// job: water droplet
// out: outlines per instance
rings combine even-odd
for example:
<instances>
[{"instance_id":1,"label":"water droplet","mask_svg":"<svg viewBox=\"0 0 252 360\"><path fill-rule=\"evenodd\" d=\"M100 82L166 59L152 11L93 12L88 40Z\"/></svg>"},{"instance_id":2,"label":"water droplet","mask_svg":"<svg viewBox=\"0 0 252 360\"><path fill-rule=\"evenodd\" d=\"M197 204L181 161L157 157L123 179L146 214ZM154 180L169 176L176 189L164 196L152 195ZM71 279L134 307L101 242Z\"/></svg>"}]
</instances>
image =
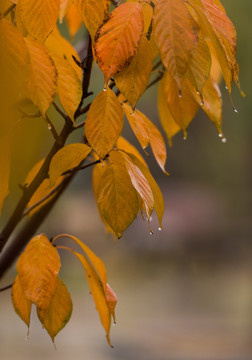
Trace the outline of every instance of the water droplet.
<instances>
[{"instance_id":1,"label":"water droplet","mask_svg":"<svg viewBox=\"0 0 252 360\"><path fill-rule=\"evenodd\" d=\"M200 104L200 106L204 106L204 101L202 100Z\"/></svg>"},{"instance_id":2,"label":"water droplet","mask_svg":"<svg viewBox=\"0 0 252 360\"><path fill-rule=\"evenodd\" d=\"M157 229L160 231L163 229L160 227Z\"/></svg>"},{"instance_id":3,"label":"water droplet","mask_svg":"<svg viewBox=\"0 0 252 360\"><path fill-rule=\"evenodd\" d=\"M52 129L52 128L51 124L48 123L47 127L49 131L50 130Z\"/></svg>"},{"instance_id":4,"label":"water droplet","mask_svg":"<svg viewBox=\"0 0 252 360\"><path fill-rule=\"evenodd\" d=\"M179 98L182 98L182 92L180 88L179 91Z\"/></svg>"},{"instance_id":5,"label":"water droplet","mask_svg":"<svg viewBox=\"0 0 252 360\"><path fill-rule=\"evenodd\" d=\"M152 216L150 216L149 220L151 223L152 219Z\"/></svg>"},{"instance_id":6,"label":"water droplet","mask_svg":"<svg viewBox=\"0 0 252 360\"><path fill-rule=\"evenodd\" d=\"M150 231L150 235L153 235L154 233L151 229Z\"/></svg>"},{"instance_id":7,"label":"water droplet","mask_svg":"<svg viewBox=\"0 0 252 360\"><path fill-rule=\"evenodd\" d=\"M200 95L200 93L197 89L196 93L197 91L197 95Z\"/></svg>"},{"instance_id":8,"label":"water droplet","mask_svg":"<svg viewBox=\"0 0 252 360\"><path fill-rule=\"evenodd\" d=\"M185 129L183 132L183 140L187 140L187 132Z\"/></svg>"},{"instance_id":9,"label":"water droplet","mask_svg":"<svg viewBox=\"0 0 252 360\"><path fill-rule=\"evenodd\" d=\"M103 88L103 91L106 92L107 90L107 84L105 84Z\"/></svg>"},{"instance_id":10,"label":"water droplet","mask_svg":"<svg viewBox=\"0 0 252 360\"><path fill-rule=\"evenodd\" d=\"M116 326L116 322L114 320L113 325L114 326Z\"/></svg>"},{"instance_id":11,"label":"water droplet","mask_svg":"<svg viewBox=\"0 0 252 360\"><path fill-rule=\"evenodd\" d=\"M26 334L25 341L28 341L29 336L27 335Z\"/></svg>"},{"instance_id":12,"label":"water droplet","mask_svg":"<svg viewBox=\"0 0 252 360\"><path fill-rule=\"evenodd\" d=\"M221 138L223 138L223 133L221 132L217 135Z\"/></svg>"},{"instance_id":13,"label":"water droplet","mask_svg":"<svg viewBox=\"0 0 252 360\"><path fill-rule=\"evenodd\" d=\"M132 108L132 112L131 110L130 114L132 117L135 113L135 112Z\"/></svg>"},{"instance_id":14,"label":"water droplet","mask_svg":"<svg viewBox=\"0 0 252 360\"><path fill-rule=\"evenodd\" d=\"M226 143L227 142L227 138L223 137L222 137L221 141L223 142L221 143Z\"/></svg>"},{"instance_id":15,"label":"water droplet","mask_svg":"<svg viewBox=\"0 0 252 360\"><path fill-rule=\"evenodd\" d=\"M228 88L229 87L225 86L225 89L228 90Z\"/></svg>"},{"instance_id":16,"label":"water droplet","mask_svg":"<svg viewBox=\"0 0 252 360\"><path fill-rule=\"evenodd\" d=\"M235 113L238 113L238 111L236 107L234 106L233 105L233 109Z\"/></svg>"}]
</instances>

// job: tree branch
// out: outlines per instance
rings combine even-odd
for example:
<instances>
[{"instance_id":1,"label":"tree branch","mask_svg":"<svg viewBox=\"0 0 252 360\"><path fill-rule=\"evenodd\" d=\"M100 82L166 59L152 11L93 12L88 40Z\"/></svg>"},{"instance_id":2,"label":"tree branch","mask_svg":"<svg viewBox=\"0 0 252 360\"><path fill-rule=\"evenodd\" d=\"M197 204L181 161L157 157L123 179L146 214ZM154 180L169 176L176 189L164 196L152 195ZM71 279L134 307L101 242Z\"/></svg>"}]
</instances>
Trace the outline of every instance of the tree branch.
<instances>
[{"instance_id":1,"label":"tree branch","mask_svg":"<svg viewBox=\"0 0 252 360\"><path fill-rule=\"evenodd\" d=\"M16 4L12 4L3 14L3 17L6 17L16 6Z\"/></svg>"}]
</instances>

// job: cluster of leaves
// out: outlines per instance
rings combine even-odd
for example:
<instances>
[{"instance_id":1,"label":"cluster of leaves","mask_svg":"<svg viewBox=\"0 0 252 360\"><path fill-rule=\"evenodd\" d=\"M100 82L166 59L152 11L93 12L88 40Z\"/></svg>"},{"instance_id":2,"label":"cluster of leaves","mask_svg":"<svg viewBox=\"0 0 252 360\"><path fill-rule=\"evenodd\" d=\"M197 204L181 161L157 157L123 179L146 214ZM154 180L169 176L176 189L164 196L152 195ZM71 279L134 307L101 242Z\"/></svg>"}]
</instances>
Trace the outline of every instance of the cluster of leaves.
<instances>
[{"instance_id":1,"label":"cluster of leaves","mask_svg":"<svg viewBox=\"0 0 252 360\"><path fill-rule=\"evenodd\" d=\"M2 250L9 237L23 217L30 215L29 232L35 231L39 224L38 218L43 219L76 172L94 164L93 183L94 194L101 217L108 231L119 238L140 212L145 213L149 223L152 212L156 211L160 228L164 211L164 203L162 194L144 159L137 149L121 136L125 116L143 150L150 146L157 162L165 174L166 146L160 131L136 106L139 99L148 88L158 82L158 107L161 124L170 144L174 135L181 130L186 138L188 126L201 107L215 125L221 138L225 141L222 131L222 100L218 83L222 74L230 96L233 79L239 85L238 75L239 68L235 58L236 48L236 31L219 0L132 0L126 1L92 0L2 0L0 6L0 97L1 119L0 164L2 171L0 175L0 210L9 191L11 132L16 123L23 115L45 119L54 138L54 144L45 159L39 161L27 176L23 187L23 194L12 216L0 236ZM39 318L53 339L57 333L69 319L72 307L70 297L64 285L57 277L60 264L57 251L44 235L33 238L19 259L17 267L18 274L13 287L13 300L15 309L28 325L31 303L36 304ZM107 285L104 266L93 253L75 238L70 237L79 243L94 265L81 255L71 250L81 261L86 271L88 282L109 341L110 318L114 310L114 294ZM57 21L61 22L65 19L72 39L83 24L89 34L86 49L86 57L82 62L71 43L61 35ZM84 102L89 96L89 83L94 60L104 73L104 83L93 101L84 106ZM61 116L65 124L60 134L56 130L53 122L48 115L48 109L53 107ZM74 144L64 145L70 134L85 125L84 140ZM37 114L26 114L26 105L28 100L37 107ZM59 310L55 308L59 298L63 299ZM108 292L111 296L113 306L108 298ZM50 262L44 260L49 255Z\"/></svg>"}]
</instances>

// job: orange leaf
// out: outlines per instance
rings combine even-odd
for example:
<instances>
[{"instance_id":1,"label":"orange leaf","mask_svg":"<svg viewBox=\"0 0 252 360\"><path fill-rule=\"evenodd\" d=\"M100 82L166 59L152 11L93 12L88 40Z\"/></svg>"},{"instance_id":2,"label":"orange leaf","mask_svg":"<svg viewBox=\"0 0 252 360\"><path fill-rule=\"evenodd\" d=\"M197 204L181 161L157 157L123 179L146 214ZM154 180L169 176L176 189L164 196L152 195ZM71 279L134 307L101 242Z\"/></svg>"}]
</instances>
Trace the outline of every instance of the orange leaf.
<instances>
[{"instance_id":1,"label":"orange leaf","mask_svg":"<svg viewBox=\"0 0 252 360\"><path fill-rule=\"evenodd\" d=\"M86 27L92 38L93 41L95 36L95 35L98 29L104 22L108 15L110 4L110 0L74 0L74 3L78 9L82 17Z\"/></svg>"},{"instance_id":2,"label":"orange leaf","mask_svg":"<svg viewBox=\"0 0 252 360\"><path fill-rule=\"evenodd\" d=\"M114 320L114 324L116 323L115 312L115 307L117 303L117 297L115 293L112 289L109 284L106 284L106 288L105 295L107 304L111 314L112 315Z\"/></svg>"},{"instance_id":3,"label":"orange leaf","mask_svg":"<svg viewBox=\"0 0 252 360\"><path fill-rule=\"evenodd\" d=\"M17 270L19 274L21 285L25 294L28 299L42 309L46 309L49 305L51 301L56 288L56 280L60 267L60 261L58 253L49 240L43 233L42 235L35 236L28 244L18 263Z\"/></svg>"},{"instance_id":4,"label":"orange leaf","mask_svg":"<svg viewBox=\"0 0 252 360\"><path fill-rule=\"evenodd\" d=\"M59 0L19 0L20 12L21 19L23 24L28 31L31 36L43 43L55 26L58 18L59 10Z\"/></svg>"},{"instance_id":5,"label":"orange leaf","mask_svg":"<svg viewBox=\"0 0 252 360\"><path fill-rule=\"evenodd\" d=\"M63 21L63 19L67 11L68 11L72 4L72 0L60 0L59 9L59 22L62 23Z\"/></svg>"},{"instance_id":6,"label":"orange leaf","mask_svg":"<svg viewBox=\"0 0 252 360\"><path fill-rule=\"evenodd\" d=\"M123 124L123 112L119 101L117 97L114 93L110 88L106 88L104 92L103 89L97 96L93 102L88 112L85 125L85 134L87 138L89 143L98 155L100 159L103 159L106 155L114 146L122 130Z\"/></svg>"},{"instance_id":7,"label":"orange leaf","mask_svg":"<svg viewBox=\"0 0 252 360\"><path fill-rule=\"evenodd\" d=\"M48 108L54 99L56 95L57 85L57 72L56 68L52 59L49 55L45 47L37 41L30 38L25 38L25 40L30 56L29 73L26 86L26 93L28 98L30 98L39 109L42 115L44 116Z\"/></svg>"},{"instance_id":8,"label":"orange leaf","mask_svg":"<svg viewBox=\"0 0 252 360\"><path fill-rule=\"evenodd\" d=\"M75 5L73 3L70 8L68 10L66 14L66 21L71 39L73 39L83 24L82 18L79 13Z\"/></svg>"},{"instance_id":9,"label":"orange leaf","mask_svg":"<svg viewBox=\"0 0 252 360\"><path fill-rule=\"evenodd\" d=\"M12 294L11 292L12 297L12 301L15 311L26 324L29 329L30 323L31 303L31 302L26 296L24 292L21 284L19 275L17 274L12 287Z\"/></svg>"},{"instance_id":10,"label":"orange leaf","mask_svg":"<svg viewBox=\"0 0 252 360\"><path fill-rule=\"evenodd\" d=\"M192 52L197 42L197 30L196 25L192 17L186 7L184 0L157 0L154 12L154 32L156 41L159 48L162 61L164 65L175 80L179 89L182 87L182 82L188 67Z\"/></svg>"},{"instance_id":11,"label":"orange leaf","mask_svg":"<svg viewBox=\"0 0 252 360\"><path fill-rule=\"evenodd\" d=\"M50 186L53 186L58 178L65 172L78 166L88 155L91 151L91 149L88 145L79 143L70 144L65 146L58 151L54 156L51 161L49 171Z\"/></svg>"},{"instance_id":12,"label":"orange leaf","mask_svg":"<svg viewBox=\"0 0 252 360\"><path fill-rule=\"evenodd\" d=\"M132 153L134 155L139 158L139 160L145 164L147 166L144 159L136 148L129 142L124 138L121 136L120 136L117 142L117 148L121 150L123 150L128 153Z\"/></svg>"},{"instance_id":13,"label":"orange leaf","mask_svg":"<svg viewBox=\"0 0 252 360\"><path fill-rule=\"evenodd\" d=\"M110 15L107 22L98 30L95 39L94 49L97 63L103 72L105 77L105 83L113 76L120 71L124 70L128 66L134 55L135 55L141 39L143 31L143 12L141 4L137 3L125 3L114 9Z\"/></svg>"},{"instance_id":14,"label":"orange leaf","mask_svg":"<svg viewBox=\"0 0 252 360\"><path fill-rule=\"evenodd\" d=\"M152 50L150 43L145 37L143 37L139 47L138 51L127 68L121 72L115 75L115 81L117 86L121 92L129 102L133 108L134 107L146 88L151 74L152 66L153 59Z\"/></svg>"},{"instance_id":15,"label":"orange leaf","mask_svg":"<svg viewBox=\"0 0 252 360\"><path fill-rule=\"evenodd\" d=\"M122 155L113 149L109 156L109 162L105 171L100 180L97 197L97 203L102 215L115 234L120 238L125 229L131 224L137 215L139 208L138 198L137 193L131 182L130 178L123 159Z\"/></svg>"},{"instance_id":16,"label":"orange leaf","mask_svg":"<svg viewBox=\"0 0 252 360\"><path fill-rule=\"evenodd\" d=\"M72 313L72 302L71 297L66 287L62 281L57 277L56 280L56 287L50 303L47 309L42 309L37 306L37 313L40 320L43 326L49 334L53 342L55 337L59 332L66 325L70 318Z\"/></svg>"}]
</instances>

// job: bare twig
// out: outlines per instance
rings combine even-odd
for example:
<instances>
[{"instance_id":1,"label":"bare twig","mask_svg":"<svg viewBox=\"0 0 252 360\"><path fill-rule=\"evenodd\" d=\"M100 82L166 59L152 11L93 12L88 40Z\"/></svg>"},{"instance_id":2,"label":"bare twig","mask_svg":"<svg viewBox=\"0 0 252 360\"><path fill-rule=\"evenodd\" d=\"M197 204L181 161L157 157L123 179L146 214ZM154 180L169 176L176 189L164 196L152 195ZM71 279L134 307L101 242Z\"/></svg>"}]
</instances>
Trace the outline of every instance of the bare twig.
<instances>
[{"instance_id":1,"label":"bare twig","mask_svg":"<svg viewBox=\"0 0 252 360\"><path fill-rule=\"evenodd\" d=\"M54 101L52 104L57 112L66 120L68 119L68 115L65 114L58 106Z\"/></svg>"},{"instance_id":2,"label":"bare twig","mask_svg":"<svg viewBox=\"0 0 252 360\"><path fill-rule=\"evenodd\" d=\"M53 124L47 115L46 116L45 118L47 123L48 128L51 132L53 136L56 141L59 141L59 136Z\"/></svg>"},{"instance_id":3,"label":"bare twig","mask_svg":"<svg viewBox=\"0 0 252 360\"><path fill-rule=\"evenodd\" d=\"M4 291L13 287L11 286L14 284L10 284L4 287L0 288L0 292Z\"/></svg>"}]
</instances>

